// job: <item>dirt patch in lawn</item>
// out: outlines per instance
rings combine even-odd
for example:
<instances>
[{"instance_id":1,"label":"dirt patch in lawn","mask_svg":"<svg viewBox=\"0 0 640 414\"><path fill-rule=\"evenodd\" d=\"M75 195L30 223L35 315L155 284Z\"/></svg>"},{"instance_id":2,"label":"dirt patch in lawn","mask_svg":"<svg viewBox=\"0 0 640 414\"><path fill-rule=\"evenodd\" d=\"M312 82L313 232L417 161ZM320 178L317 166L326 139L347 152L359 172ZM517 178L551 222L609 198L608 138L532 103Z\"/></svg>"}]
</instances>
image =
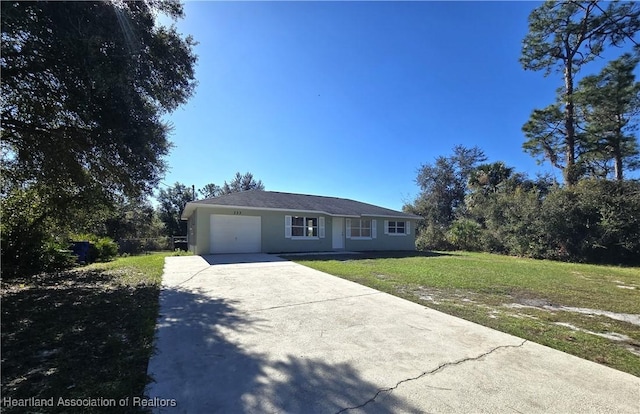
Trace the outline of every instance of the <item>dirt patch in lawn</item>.
<instances>
[{"instance_id":1,"label":"dirt patch in lawn","mask_svg":"<svg viewBox=\"0 0 640 414\"><path fill-rule=\"evenodd\" d=\"M528 299L520 301L522 303L511 303L503 305L510 308L531 308L542 309L550 311L563 311L583 314L586 315L598 315L640 326L640 315L636 314L619 313L608 311L595 309L574 307L555 305L548 302L542 299Z\"/></svg>"},{"instance_id":2,"label":"dirt patch in lawn","mask_svg":"<svg viewBox=\"0 0 640 414\"><path fill-rule=\"evenodd\" d=\"M460 289L451 289L420 286L403 286L400 290L405 295L409 295L425 305L488 326L528 338L572 353L595 352L587 357L597 362L612 365L607 357L600 355L600 351L593 351L601 348L596 339L610 341L609 352L630 352L636 359L640 354L640 340L633 332L638 330L632 327L640 326L640 315L614 312L596 309L566 306L548 299L536 297L526 292L499 294L477 292ZM575 335L560 331L551 327L556 327L579 333L582 339L577 340ZM557 342L566 340L577 349L565 348ZM516 325L521 327L513 331L509 331ZM551 335L546 338L547 342L540 335ZM580 347L591 348L585 352ZM515 324L514 320L523 320ZM589 341L586 336L595 339Z\"/></svg>"},{"instance_id":3,"label":"dirt patch in lawn","mask_svg":"<svg viewBox=\"0 0 640 414\"><path fill-rule=\"evenodd\" d=\"M399 288L399 291L410 294L424 301L438 304L444 301L451 301L465 303L472 303L476 302L475 298L478 294L460 289L441 289L421 286L415 287L416 286L410 287L406 286Z\"/></svg>"}]
</instances>

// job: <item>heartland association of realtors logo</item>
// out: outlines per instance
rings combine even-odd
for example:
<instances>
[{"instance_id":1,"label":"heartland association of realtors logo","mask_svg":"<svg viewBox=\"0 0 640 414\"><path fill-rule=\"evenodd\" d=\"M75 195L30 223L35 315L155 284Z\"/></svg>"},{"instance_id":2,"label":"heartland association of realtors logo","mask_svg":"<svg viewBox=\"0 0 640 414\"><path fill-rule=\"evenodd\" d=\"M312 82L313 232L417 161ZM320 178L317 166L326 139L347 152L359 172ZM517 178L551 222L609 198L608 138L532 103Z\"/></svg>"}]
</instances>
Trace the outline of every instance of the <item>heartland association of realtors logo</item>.
<instances>
[{"instance_id":1,"label":"heartland association of realtors logo","mask_svg":"<svg viewBox=\"0 0 640 414\"><path fill-rule=\"evenodd\" d=\"M97 397L99 398L65 398L61 397L39 398L34 397L26 398L17 398L3 397L1 401L4 408L23 407L118 407L147 407L151 408L158 407L176 407L178 402L174 399L156 398L129 397L118 399Z\"/></svg>"}]
</instances>

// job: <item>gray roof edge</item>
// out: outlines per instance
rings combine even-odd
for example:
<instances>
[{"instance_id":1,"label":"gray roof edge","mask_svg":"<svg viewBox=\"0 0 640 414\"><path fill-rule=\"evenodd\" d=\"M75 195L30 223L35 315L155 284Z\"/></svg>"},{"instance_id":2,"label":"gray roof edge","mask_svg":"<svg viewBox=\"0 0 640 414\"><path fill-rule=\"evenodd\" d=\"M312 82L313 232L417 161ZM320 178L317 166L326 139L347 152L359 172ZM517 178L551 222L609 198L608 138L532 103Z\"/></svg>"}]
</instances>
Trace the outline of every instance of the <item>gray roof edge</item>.
<instances>
[{"instance_id":1,"label":"gray roof edge","mask_svg":"<svg viewBox=\"0 0 640 414\"><path fill-rule=\"evenodd\" d=\"M306 213L323 214L328 216L337 217L357 218L364 217L400 218L410 219L414 219L418 220L423 218L422 217L414 215L408 213L398 212L400 214L371 214L365 213L357 215L351 214L343 214L331 213L320 210L307 210L283 208L255 207L236 205L222 205L206 203L199 203L196 201L192 202L188 202L187 204L194 208L201 207L217 208L233 210L234 209L240 209L256 211L279 211L283 212ZM188 217L183 216L181 220L186 220ZM187 210L185 205L185 211Z\"/></svg>"},{"instance_id":2,"label":"gray roof edge","mask_svg":"<svg viewBox=\"0 0 640 414\"><path fill-rule=\"evenodd\" d=\"M249 190L244 192L227 194L221 196L188 202L185 207L181 216L181 220L186 220L192 214L192 210L197 207L213 207L229 209L236 208L255 210L292 212L325 214L329 216L346 217L378 217L401 218L420 220L422 217L407 213L351 199L338 197L284 192L277 191ZM216 201L227 198L236 197L240 194L253 193L251 192L258 191L268 194L281 194L286 196L303 197L309 197L317 199L336 200L351 202L381 210L380 214L369 213L353 214L341 214L335 212L331 213L322 209L301 209L297 208L265 207L250 206L239 204L230 205L228 204L218 204Z\"/></svg>"},{"instance_id":3,"label":"gray roof edge","mask_svg":"<svg viewBox=\"0 0 640 414\"><path fill-rule=\"evenodd\" d=\"M421 220L424 218L423 217L408 213L400 212L399 213L401 214L395 215L371 214L363 214L360 216L365 217L374 217L393 218L401 218L410 219Z\"/></svg>"},{"instance_id":4,"label":"gray roof edge","mask_svg":"<svg viewBox=\"0 0 640 414\"><path fill-rule=\"evenodd\" d=\"M239 209L259 211L278 211L287 212L310 213L317 213L326 215L331 216L342 216L347 217L350 215L335 214L320 210L310 210L296 209L284 208L262 207L257 207L238 205L213 204L211 203L198 203L197 201L186 203L198 207L207 207L225 209ZM360 217L358 216L351 216L354 217Z\"/></svg>"},{"instance_id":5,"label":"gray roof edge","mask_svg":"<svg viewBox=\"0 0 640 414\"><path fill-rule=\"evenodd\" d=\"M194 200L191 202L198 202L207 201L218 200L222 198L226 198L236 196L239 194L246 194L254 192L258 192L274 194L278 194L309 197L329 199L340 200L344 200L358 203L365 204L379 208L384 208L388 210L393 210L387 208L364 202L342 197L339 197L322 195L295 193L279 191L261 190L257 190L253 189L244 191L230 193L215 197L212 197L200 200ZM203 203L206 204L216 204L214 203Z\"/></svg>"}]
</instances>

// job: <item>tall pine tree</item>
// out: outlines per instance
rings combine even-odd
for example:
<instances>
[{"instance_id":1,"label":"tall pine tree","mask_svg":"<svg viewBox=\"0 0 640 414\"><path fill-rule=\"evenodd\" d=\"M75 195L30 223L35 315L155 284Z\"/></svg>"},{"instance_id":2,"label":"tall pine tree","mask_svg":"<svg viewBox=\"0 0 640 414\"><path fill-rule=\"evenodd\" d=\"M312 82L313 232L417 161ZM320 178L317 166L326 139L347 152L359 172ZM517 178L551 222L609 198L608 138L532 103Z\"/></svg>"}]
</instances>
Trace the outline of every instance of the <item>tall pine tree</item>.
<instances>
[{"instance_id":1,"label":"tall pine tree","mask_svg":"<svg viewBox=\"0 0 640 414\"><path fill-rule=\"evenodd\" d=\"M556 166L562 169L565 183L571 186L577 182L581 174L577 159L581 150L580 137L576 128L577 123L574 92L577 74L583 65L602 55L606 46L620 46L626 41L633 38L640 28L640 6L635 3L614 1L606 2L592 1L547 1L539 7L533 10L529 17L529 33L524 37L520 61L525 70L543 71L546 77L553 72L562 73L563 85L561 93L561 105L535 111L525 130L528 139L523 148L534 155L542 155ZM559 110L561 114L561 124L556 123ZM544 124L552 124L552 129L543 128Z\"/></svg>"},{"instance_id":2,"label":"tall pine tree","mask_svg":"<svg viewBox=\"0 0 640 414\"><path fill-rule=\"evenodd\" d=\"M609 63L599 74L586 77L580 80L576 94L576 103L585 120L585 153L582 157L585 170L593 176L605 178L612 174L616 180L622 180L624 176L623 171L640 168L640 150L636 134L638 127L638 118L640 114L640 83L636 82L634 72L640 57L625 53L623 56Z\"/></svg>"}]
</instances>

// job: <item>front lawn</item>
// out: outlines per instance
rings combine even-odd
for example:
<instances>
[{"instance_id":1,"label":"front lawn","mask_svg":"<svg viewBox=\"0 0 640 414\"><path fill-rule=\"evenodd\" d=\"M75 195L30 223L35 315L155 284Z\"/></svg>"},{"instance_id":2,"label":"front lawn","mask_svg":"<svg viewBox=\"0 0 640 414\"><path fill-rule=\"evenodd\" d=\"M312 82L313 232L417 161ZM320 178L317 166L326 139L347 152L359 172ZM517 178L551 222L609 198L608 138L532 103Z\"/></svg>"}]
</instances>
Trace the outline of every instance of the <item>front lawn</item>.
<instances>
[{"instance_id":1,"label":"front lawn","mask_svg":"<svg viewBox=\"0 0 640 414\"><path fill-rule=\"evenodd\" d=\"M640 377L640 268L630 268L566 263L517 258L492 254L459 252L435 253L384 254L292 257L291 259L307 266L366 285L438 310L636 375Z\"/></svg>"},{"instance_id":2,"label":"front lawn","mask_svg":"<svg viewBox=\"0 0 640 414\"><path fill-rule=\"evenodd\" d=\"M72 270L1 282L2 312L2 353L1 394L3 399L47 399L54 397L57 406L59 399L78 401L82 399L113 399L118 402L127 397L142 396L147 380L147 363L153 349L154 330L158 311L158 299L164 259L170 252L122 258L106 263L99 263ZM104 408L75 408L56 406L41 411L52 412L106 412ZM135 409L130 406L109 408L109 412L129 412ZM24 408L8 409L4 403L2 412L25 412Z\"/></svg>"}]
</instances>

